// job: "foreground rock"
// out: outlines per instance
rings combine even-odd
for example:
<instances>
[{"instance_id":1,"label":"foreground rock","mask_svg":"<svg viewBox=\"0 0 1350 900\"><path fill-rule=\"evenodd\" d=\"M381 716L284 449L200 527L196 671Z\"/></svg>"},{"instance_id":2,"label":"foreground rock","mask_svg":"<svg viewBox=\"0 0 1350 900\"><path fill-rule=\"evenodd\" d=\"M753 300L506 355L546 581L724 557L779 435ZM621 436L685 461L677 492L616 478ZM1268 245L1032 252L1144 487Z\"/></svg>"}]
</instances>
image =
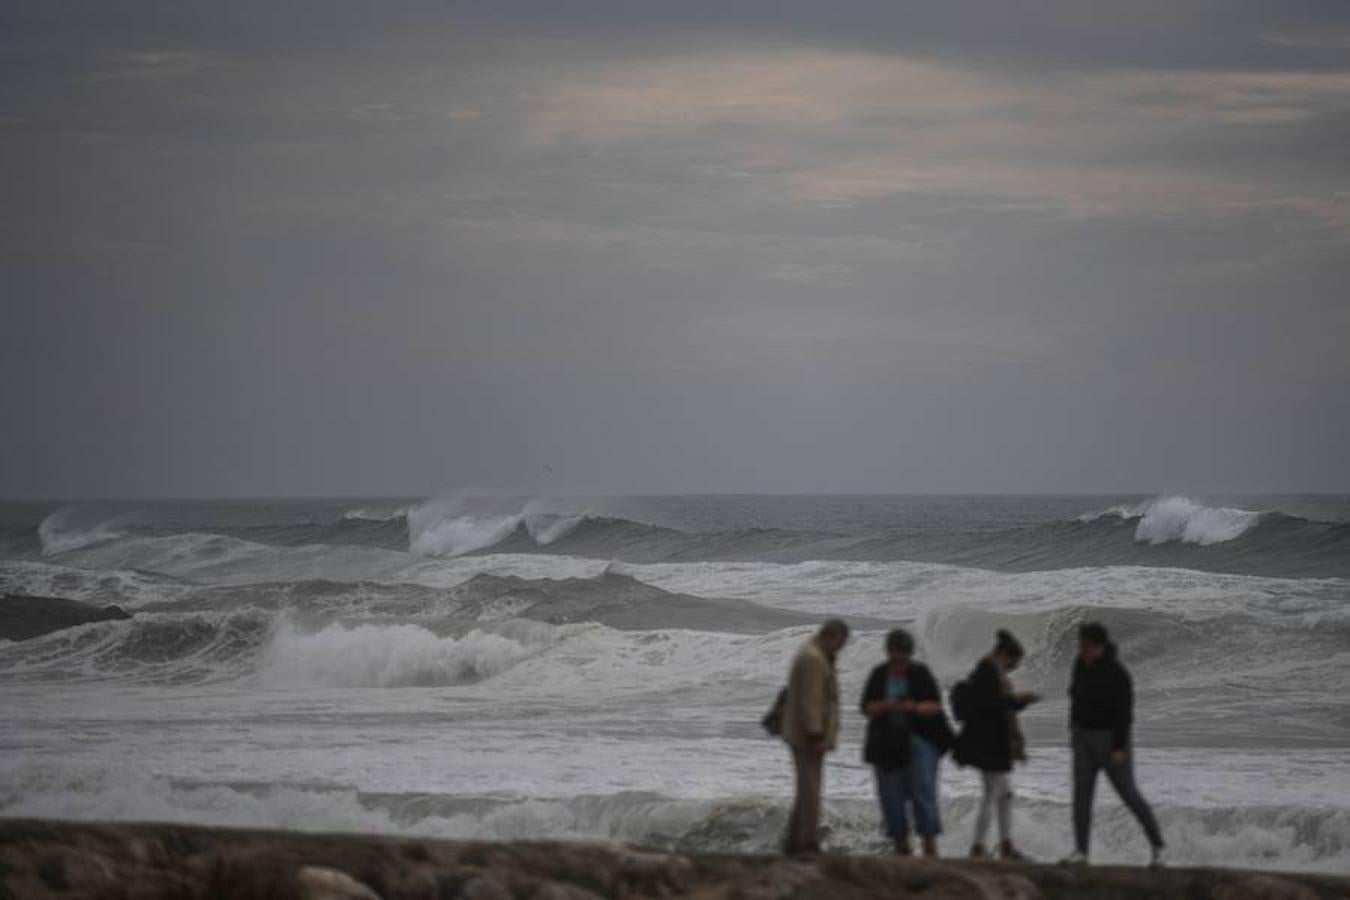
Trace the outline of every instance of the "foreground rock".
<instances>
[{"instance_id":1,"label":"foreground rock","mask_svg":"<svg viewBox=\"0 0 1350 900\"><path fill-rule=\"evenodd\" d=\"M131 615L117 606L101 606L66 599L20 595L7 595L0 598L0 639L15 641L26 640L59 630L90 622L129 619Z\"/></svg>"},{"instance_id":2,"label":"foreground rock","mask_svg":"<svg viewBox=\"0 0 1350 900\"><path fill-rule=\"evenodd\" d=\"M582 900L671 897L729 900L908 898L931 900L1144 900L1326 900L1350 898L1350 878L1200 869L1151 870L1114 867L1079 869L983 862L921 862L882 857L827 856L807 863L768 856L688 855L644 851L615 844L458 842L356 835L326 835L165 825L91 824L28 820L0 820L0 898L107 898L111 900L218 898L225 900L338 900L462 898L466 900Z\"/></svg>"}]
</instances>

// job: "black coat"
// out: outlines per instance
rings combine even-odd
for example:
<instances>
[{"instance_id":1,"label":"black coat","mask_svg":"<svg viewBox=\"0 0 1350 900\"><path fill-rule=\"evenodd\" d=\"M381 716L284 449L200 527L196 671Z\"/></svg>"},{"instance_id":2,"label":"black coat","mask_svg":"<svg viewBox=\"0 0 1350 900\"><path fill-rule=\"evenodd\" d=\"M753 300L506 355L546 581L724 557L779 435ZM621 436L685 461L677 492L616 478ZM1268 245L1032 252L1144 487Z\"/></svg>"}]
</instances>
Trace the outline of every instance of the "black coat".
<instances>
[{"instance_id":1,"label":"black coat","mask_svg":"<svg viewBox=\"0 0 1350 900\"><path fill-rule=\"evenodd\" d=\"M989 658L981 660L968 678L967 717L955 748L955 758L961 765L969 765L986 772L1006 772L1011 770L1013 762L1012 740L1009 728L1009 716L1021 710L1026 705L1003 693L998 669Z\"/></svg>"},{"instance_id":2,"label":"black coat","mask_svg":"<svg viewBox=\"0 0 1350 900\"><path fill-rule=\"evenodd\" d=\"M954 740L944 712L931 716L885 714L869 721L864 748L864 762L885 769L899 768L908 765L910 750L909 737L911 733L927 740L944 754ZM927 667L920 663L911 662L909 667L907 698L916 702L927 701L941 702L941 694L936 680ZM885 700L889 663L883 663L873 669L866 682L860 704L861 709L873 701ZM904 720L905 728L895 728L897 718Z\"/></svg>"},{"instance_id":3,"label":"black coat","mask_svg":"<svg viewBox=\"0 0 1350 900\"><path fill-rule=\"evenodd\" d=\"M1094 665L1085 665L1081 659L1076 660L1069 689L1071 701L1070 720L1071 727L1091 730L1111 730L1113 749L1125 749L1129 744L1132 721L1133 696L1131 678L1124 665L1118 661L1115 644L1107 644L1105 655Z\"/></svg>"}]
</instances>

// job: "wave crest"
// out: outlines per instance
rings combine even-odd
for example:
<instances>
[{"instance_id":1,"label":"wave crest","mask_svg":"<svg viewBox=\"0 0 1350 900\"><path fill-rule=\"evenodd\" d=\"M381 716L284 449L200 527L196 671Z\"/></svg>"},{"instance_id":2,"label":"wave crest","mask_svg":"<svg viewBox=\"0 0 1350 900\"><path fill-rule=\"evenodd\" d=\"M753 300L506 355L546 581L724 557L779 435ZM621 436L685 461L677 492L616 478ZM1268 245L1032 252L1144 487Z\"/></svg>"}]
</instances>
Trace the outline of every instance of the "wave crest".
<instances>
[{"instance_id":1,"label":"wave crest","mask_svg":"<svg viewBox=\"0 0 1350 900\"><path fill-rule=\"evenodd\" d=\"M535 547L543 547L556 542L572 532L589 518L589 513L568 513L541 509L538 501L486 500L475 498L452 497L431 500L406 510L410 552L417 556L456 557L495 546L523 531L523 538Z\"/></svg>"},{"instance_id":2,"label":"wave crest","mask_svg":"<svg viewBox=\"0 0 1350 900\"><path fill-rule=\"evenodd\" d=\"M1107 519L1137 520L1134 538L1136 542L1157 545L1176 542L1203 546L1227 542L1240 537L1260 522L1264 513L1236 508L1208 506L1181 495L1164 495L1133 506L1115 506L1103 511L1079 516L1079 522L1087 523Z\"/></svg>"},{"instance_id":3,"label":"wave crest","mask_svg":"<svg viewBox=\"0 0 1350 900\"><path fill-rule=\"evenodd\" d=\"M271 686L393 687L443 686L471 683L499 674L538 652L551 636L547 631L533 630L517 639L477 630L458 638L440 636L425 628L412 624L348 626L340 623L330 624L316 632L306 632L289 623L282 623L274 632L263 655L260 672L261 681Z\"/></svg>"},{"instance_id":4,"label":"wave crest","mask_svg":"<svg viewBox=\"0 0 1350 900\"><path fill-rule=\"evenodd\" d=\"M124 678L133 681L173 684L196 684L235 678L248 672L248 660L266 635L270 618L257 610L246 609L228 612L194 613L183 615L140 612L131 619L87 623L9 645L0 661L0 672L18 681Z\"/></svg>"},{"instance_id":5,"label":"wave crest","mask_svg":"<svg viewBox=\"0 0 1350 900\"><path fill-rule=\"evenodd\" d=\"M1230 541L1241 536L1260 521L1262 513L1234 508L1205 506L1184 497L1173 496L1151 501L1143 511L1135 533L1135 540L1156 545L1176 541L1193 544L1206 545Z\"/></svg>"},{"instance_id":6,"label":"wave crest","mask_svg":"<svg viewBox=\"0 0 1350 900\"><path fill-rule=\"evenodd\" d=\"M374 506L370 507L359 507L348 510L343 514L342 519L348 521L384 522L396 521L407 516L410 508L406 506L400 506L392 509L383 507Z\"/></svg>"},{"instance_id":7,"label":"wave crest","mask_svg":"<svg viewBox=\"0 0 1350 900\"><path fill-rule=\"evenodd\" d=\"M38 528L43 554L49 556L61 554L117 539L123 533L115 529L113 521L107 520L85 523L78 522L79 512L77 507L65 506L54 511L45 517Z\"/></svg>"}]
</instances>

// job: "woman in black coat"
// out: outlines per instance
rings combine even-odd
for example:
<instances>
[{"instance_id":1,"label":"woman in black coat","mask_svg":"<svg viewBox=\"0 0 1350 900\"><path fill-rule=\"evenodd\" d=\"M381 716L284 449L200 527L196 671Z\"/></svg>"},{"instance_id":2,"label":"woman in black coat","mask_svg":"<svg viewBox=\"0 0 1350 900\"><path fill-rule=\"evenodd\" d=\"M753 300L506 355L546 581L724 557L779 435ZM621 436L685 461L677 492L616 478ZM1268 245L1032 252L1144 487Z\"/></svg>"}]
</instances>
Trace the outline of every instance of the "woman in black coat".
<instances>
[{"instance_id":1,"label":"woman in black coat","mask_svg":"<svg viewBox=\"0 0 1350 900\"><path fill-rule=\"evenodd\" d=\"M1000 856L1006 859L1023 859L1011 841L1011 789L1010 774L1014 761L1025 761L1025 747L1015 714L1039 698L1033 693L1014 691L1007 675L1018 667L1024 653L1022 646L1010 632L999 629L994 650L980 661L964 685L958 712L965 724L955 750L956 762L982 770L983 796L976 822L971 857L987 856L984 844L992 814L997 809L1000 838Z\"/></svg>"},{"instance_id":2,"label":"woman in black coat","mask_svg":"<svg viewBox=\"0 0 1350 900\"><path fill-rule=\"evenodd\" d=\"M945 717L938 684L927 667L912 660L914 641L906 631L896 629L887 636L887 661L873 668L865 687L860 708L869 721L863 759L873 766L886 832L895 842L896 853L910 854L908 808L912 806L915 828L922 839L925 856L937 857L936 839L941 830L937 801L937 773L941 756L951 744L952 736Z\"/></svg>"}]
</instances>

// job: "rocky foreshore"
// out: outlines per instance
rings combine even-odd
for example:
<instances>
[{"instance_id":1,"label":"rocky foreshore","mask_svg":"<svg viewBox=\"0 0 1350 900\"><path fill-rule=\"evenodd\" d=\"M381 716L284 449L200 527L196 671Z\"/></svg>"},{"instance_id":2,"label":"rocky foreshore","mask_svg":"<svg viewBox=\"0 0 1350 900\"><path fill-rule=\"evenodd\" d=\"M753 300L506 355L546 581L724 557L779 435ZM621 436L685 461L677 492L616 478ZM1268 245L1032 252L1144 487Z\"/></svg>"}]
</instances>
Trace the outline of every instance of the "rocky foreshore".
<instances>
[{"instance_id":1,"label":"rocky foreshore","mask_svg":"<svg viewBox=\"0 0 1350 900\"><path fill-rule=\"evenodd\" d=\"M0 821L0 900L48 898L118 900L301 900L427 900L447 898L470 900L581 900L672 897L771 900L779 898L906 898L992 900L1129 900L1151 898L1189 900L1345 900L1350 897L1350 878L1223 869L1098 867L1082 868L960 860L931 862L872 856L825 856L806 862L771 856L667 853L609 843L467 842L349 834L319 834L155 824L103 824L13 819Z\"/></svg>"}]
</instances>

